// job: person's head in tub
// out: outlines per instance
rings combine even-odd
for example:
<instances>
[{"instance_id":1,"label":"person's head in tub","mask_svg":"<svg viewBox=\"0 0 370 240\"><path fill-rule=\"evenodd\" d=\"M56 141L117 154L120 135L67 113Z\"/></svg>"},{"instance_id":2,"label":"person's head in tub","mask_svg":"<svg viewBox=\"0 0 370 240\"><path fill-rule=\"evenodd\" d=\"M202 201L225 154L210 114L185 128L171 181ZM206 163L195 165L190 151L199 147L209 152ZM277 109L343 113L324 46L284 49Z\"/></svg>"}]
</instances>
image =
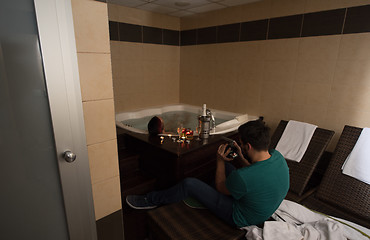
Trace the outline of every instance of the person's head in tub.
<instances>
[{"instance_id":1,"label":"person's head in tub","mask_svg":"<svg viewBox=\"0 0 370 240\"><path fill-rule=\"evenodd\" d=\"M155 116L149 121L148 126L148 131L150 135L156 135L160 134L164 132L164 123L162 118L157 116Z\"/></svg>"}]
</instances>

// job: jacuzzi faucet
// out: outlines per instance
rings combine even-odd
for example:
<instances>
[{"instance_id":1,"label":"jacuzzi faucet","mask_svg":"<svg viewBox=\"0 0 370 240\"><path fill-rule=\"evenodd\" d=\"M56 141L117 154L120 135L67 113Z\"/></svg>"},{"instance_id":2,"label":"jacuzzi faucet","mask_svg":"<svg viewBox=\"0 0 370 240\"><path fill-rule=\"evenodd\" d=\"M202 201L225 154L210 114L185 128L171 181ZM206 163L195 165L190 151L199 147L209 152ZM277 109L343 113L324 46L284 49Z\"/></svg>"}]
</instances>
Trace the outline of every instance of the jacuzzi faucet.
<instances>
[{"instance_id":1,"label":"jacuzzi faucet","mask_svg":"<svg viewBox=\"0 0 370 240\"><path fill-rule=\"evenodd\" d=\"M210 117L211 117L210 131L211 130L215 130L216 125L215 118L210 109L206 109L206 115Z\"/></svg>"}]
</instances>

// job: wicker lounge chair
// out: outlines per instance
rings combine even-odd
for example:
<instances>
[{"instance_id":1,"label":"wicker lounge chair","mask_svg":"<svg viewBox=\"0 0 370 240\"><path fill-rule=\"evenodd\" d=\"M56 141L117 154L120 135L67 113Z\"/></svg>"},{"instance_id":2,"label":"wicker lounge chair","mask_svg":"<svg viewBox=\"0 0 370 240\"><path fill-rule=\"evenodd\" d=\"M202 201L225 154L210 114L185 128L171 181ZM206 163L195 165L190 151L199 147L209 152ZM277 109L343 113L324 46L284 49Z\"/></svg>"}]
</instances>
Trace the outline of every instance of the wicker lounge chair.
<instances>
[{"instance_id":1,"label":"wicker lounge chair","mask_svg":"<svg viewBox=\"0 0 370 240\"><path fill-rule=\"evenodd\" d=\"M308 183L318 163L334 134L334 131L324 129L320 128L317 128L301 161L297 162L291 161L287 159L290 175L290 188L288 194L286 198L297 202L301 201L312 192L310 189L307 189ZM281 120L272 136L271 141L270 147L275 148L279 141L287 125L288 121Z\"/></svg>"},{"instance_id":2,"label":"wicker lounge chair","mask_svg":"<svg viewBox=\"0 0 370 240\"><path fill-rule=\"evenodd\" d=\"M343 130L329 165L326 171L323 179L319 186L316 194L312 195L303 201L302 204L314 210L318 211L354 222L364 226L370 229L370 185L342 173L341 168L348 155L349 155L361 134L362 128L360 128L349 126L345 126Z\"/></svg>"}]
</instances>

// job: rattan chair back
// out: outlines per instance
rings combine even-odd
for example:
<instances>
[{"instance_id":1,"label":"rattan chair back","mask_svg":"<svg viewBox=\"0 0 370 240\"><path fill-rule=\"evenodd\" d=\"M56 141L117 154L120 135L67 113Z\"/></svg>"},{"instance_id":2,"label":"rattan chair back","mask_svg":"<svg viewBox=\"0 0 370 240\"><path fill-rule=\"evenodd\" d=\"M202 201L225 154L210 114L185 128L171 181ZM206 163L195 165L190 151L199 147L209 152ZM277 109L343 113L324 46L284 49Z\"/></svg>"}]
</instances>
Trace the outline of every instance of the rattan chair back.
<instances>
[{"instance_id":1,"label":"rattan chair back","mask_svg":"<svg viewBox=\"0 0 370 240\"><path fill-rule=\"evenodd\" d=\"M335 149L331 160L316 194L316 197L321 200L329 203L366 219L370 222L370 185L347 175L343 174L341 169L347 157L351 152L361 134L362 128L355 127L346 125L343 130ZM369 155L369 162L370 160L370 153Z\"/></svg>"},{"instance_id":2,"label":"rattan chair back","mask_svg":"<svg viewBox=\"0 0 370 240\"><path fill-rule=\"evenodd\" d=\"M314 133L312 137L308 147L301 161L297 162L286 159L289 168L290 178L290 191L300 196L305 192L308 183L319 161L328 145L334 134L334 131L329 130L320 128L317 128ZM275 148L279 141L287 125L288 121L281 120L279 124L273 134L271 138L270 148Z\"/></svg>"}]
</instances>

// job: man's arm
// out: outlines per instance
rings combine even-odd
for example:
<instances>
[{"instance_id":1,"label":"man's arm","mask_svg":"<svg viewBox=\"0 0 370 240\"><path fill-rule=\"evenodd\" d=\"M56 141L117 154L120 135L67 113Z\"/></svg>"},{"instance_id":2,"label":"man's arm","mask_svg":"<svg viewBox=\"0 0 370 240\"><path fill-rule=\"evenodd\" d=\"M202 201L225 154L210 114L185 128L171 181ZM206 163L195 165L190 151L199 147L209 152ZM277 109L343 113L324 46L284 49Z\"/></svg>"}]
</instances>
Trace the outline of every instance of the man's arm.
<instances>
[{"instance_id":1,"label":"man's arm","mask_svg":"<svg viewBox=\"0 0 370 240\"><path fill-rule=\"evenodd\" d=\"M241 149L239 145L234 141L233 143L234 147L238 148L237 149L237 153L238 155L237 159L243 166L247 166L251 165L248 160L245 159Z\"/></svg>"},{"instance_id":2,"label":"man's arm","mask_svg":"<svg viewBox=\"0 0 370 240\"><path fill-rule=\"evenodd\" d=\"M242 167L249 166L251 165L248 160L247 160L241 155L237 155L239 156L235 159L238 161L239 161L242 166Z\"/></svg>"},{"instance_id":3,"label":"man's arm","mask_svg":"<svg viewBox=\"0 0 370 240\"><path fill-rule=\"evenodd\" d=\"M225 181L226 183L225 165L225 161L229 161L233 160L226 157L229 154L230 150L229 148L229 150L225 152L226 145L220 145L220 146L217 153L217 162L215 178L216 189L220 192L226 195L230 195L230 193L226 186Z\"/></svg>"}]
</instances>

